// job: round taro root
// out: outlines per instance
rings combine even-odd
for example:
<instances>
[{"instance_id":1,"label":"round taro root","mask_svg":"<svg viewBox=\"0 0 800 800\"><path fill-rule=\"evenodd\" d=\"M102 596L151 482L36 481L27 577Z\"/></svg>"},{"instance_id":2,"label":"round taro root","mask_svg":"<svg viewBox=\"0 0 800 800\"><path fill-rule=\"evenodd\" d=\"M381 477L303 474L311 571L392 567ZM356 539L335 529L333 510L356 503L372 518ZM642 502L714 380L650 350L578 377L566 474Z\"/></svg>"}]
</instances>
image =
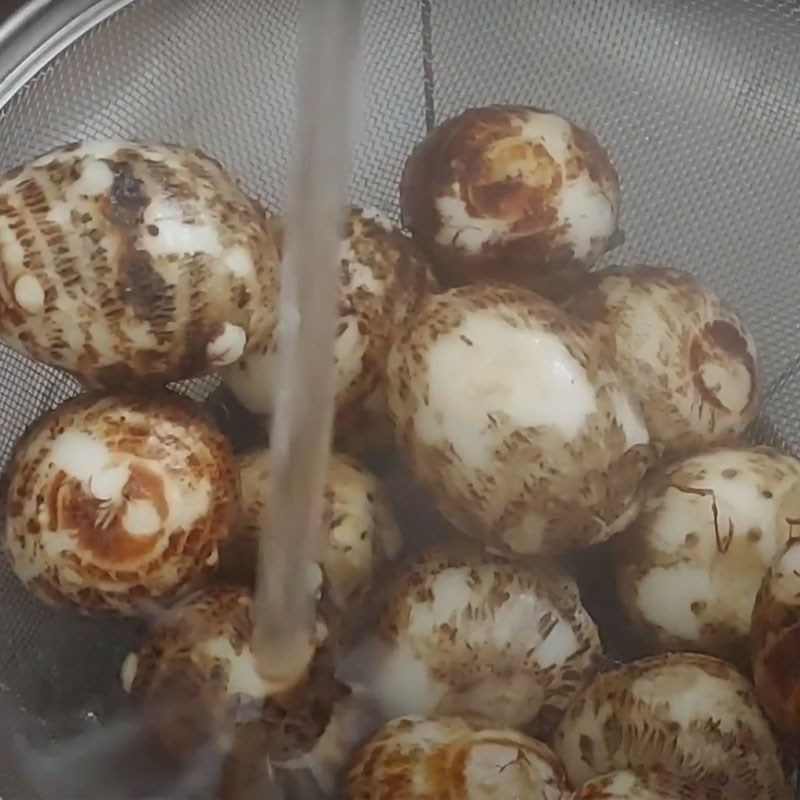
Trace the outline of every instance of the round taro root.
<instances>
[{"instance_id":1,"label":"round taro root","mask_svg":"<svg viewBox=\"0 0 800 800\"><path fill-rule=\"evenodd\" d=\"M548 747L511 729L495 729L479 719L448 717L428 719L411 716L395 720L378 733L356 756L346 780L343 795L344 800L468 800L527 798L539 800L568 800L571 796L560 764Z\"/></svg>"},{"instance_id":2,"label":"round taro root","mask_svg":"<svg viewBox=\"0 0 800 800\"><path fill-rule=\"evenodd\" d=\"M320 612L326 626L341 627L340 622L350 631L357 627L355 618L380 569L398 556L402 545L401 535L388 504L382 484L377 478L352 459L332 453L328 464L323 511L323 524L327 537L320 564L312 578L321 597ZM266 522L271 486L269 450L259 450L242 456L239 461L242 498L242 517L240 530L228 540L221 552L219 573L222 579L252 584L254 580L260 526Z\"/></svg>"},{"instance_id":3,"label":"round taro root","mask_svg":"<svg viewBox=\"0 0 800 800\"><path fill-rule=\"evenodd\" d=\"M740 318L710 289L688 273L673 269L638 266L629 268L617 267L600 271L586 277L566 305L568 311L594 325L612 343L617 368L643 400L643 411L652 439L662 443L674 454L734 441L756 417L759 407L759 373L755 342Z\"/></svg>"},{"instance_id":4,"label":"round taro root","mask_svg":"<svg viewBox=\"0 0 800 800\"><path fill-rule=\"evenodd\" d=\"M597 676L571 703L554 738L554 749L563 761L572 784L578 786L594 777L616 770L663 770L691 784L707 787L727 800L789 800L790 796L777 745L767 721L758 706L751 684L731 666L712 657L694 654L666 654L629 664Z\"/></svg>"},{"instance_id":5,"label":"round taro root","mask_svg":"<svg viewBox=\"0 0 800 800\"><path fill-rule=\"evenodd\" d=\"M557 114L521 106L492 106L469 110L439 125L415 148L406 163L399 192L403 221L421 247L432 256L438 277L448 287L483 280L517 283L546 296L558 296L618 241L619 189L617 176L604 150L593 136Z\"/></svg>"},{"instance_id":6,"label":"round taro root","mask_svg":"<svg viewBox=\"0 0 800 800\"><path fill-rule=\"evenodd\" d=\"M624 770L596 778L584 784L575 794L573 800L729 800L723 789L706 788L693 783L689 783L667 773L654 771L639 773Z\"/></svg>"},{"instance_id":7,"label":"round taro root","mask_svg":"<svg viewBox=\"0 0 800 800\"><path fill-rule=\"evenodd\" d=\"M639 485L654 456L638 407L623 382L606 363L600 341L589 336L553 304L524 289L474 285L430 297L393 346L387 366L387 401L398 439L418 479L430 489L439 508L457 528L498 548L524 555L557 553L603 541L626 526L640 509Z\"/></svg>"},{"instance_id":8,"label":"round taro root","mask_svg":"<svg viewBox=\"0 0 800 800\"><path fill-rule=\"evenodd\" d=\"M747 645L755 597L770 563L783 549L800 514L800 462L769 448L720 448L676 462L654 477L652 494L629 533L620 539L616 549L618 590L630 618L661 649L701 650L740 663L747 661Z\"/></svg>"},{"instance_id":9,"label":"round taro root","mask_svg":"<svg viewBox=\"0 0 800 800\"><path fill-rule=\"evenodd\" d=\"M347 682L366 688L386 720L406 714L479 714L499 724L522 728L542 737L551 732L573 695L594 675L602 656L597 629L582 605L574 580L552 568L536 567L488 556L475 547L431 548L398 567L386 585L377 626L344 659L338 672Z\"/></svg>"},{"instance_id":10,"label":"round taro root","mask_svg":"<svg viewBox=\"0 0 800 800\"><path fill-rule=\"evenodd\" d=\"M172 145L112 140L66 145L0 177L0 238L3 242L3 269L0 275L0 338L29 356L80 375L87 383L127 389L133 381L160 384L201 375L234 361L266 335L274 320L275 272L279 258L262 209L249 199L215 161L198 151Z\"/></svg>"},{"instance_id":11,"label":"round taro root","mask_svg":"<svg viewBox=\"0 0 800 800\"><path fill-rule=\"evenodd\" d=\"M753 672L757 695L764 709L781 732L792 737L800 737L800 540L792 539L766 576L754 606L751 634L751 651Z\"/></svg>"},{"instance_id":12,"label":"round taro root","mask_svg":"<svg viewBox=\"0 0 800 800\"><path fill-rule=\"evenodd\" d=\"M148 612L153 603L168 602L179 588L194 581L217 563L219 544L233 528L238 510L238 475L226 439L201 417L195 404L168 393L146 397L89 394L70 400L37 421L18 443L7 473L5 546L13 569L26 586L47 603L68 605L84 613L113 611L128 615Z\"/></svg>"},{"instance_id":13,"label":"round taro root","mask_svg":"<svg viewBox=\"0 0 800 800\"><path fill-rule=\"evenodd\" d=\"M377 211L352 209L347 220L345 235L340 245L341 273L339 320L335 344L336 429L347 429L353 439L353 427L364 436L386 416L379 390L387 355L397 329L416 309L421 300L434 286L426 263L412 241ZM277 349L280 335L274 328L262 345L223 372L223 379L242 405L250 411L260 415L270 415L274 408ZM280 250L283 238L279 222L271 225ZM374 417L373 426L365 427L366 417Z\"/></svg>"},{"instance_id":14,"label":"round taro root","mask_svg":"<svg viewBox=\"0 0 800 800\"><path fill-rule=\"evenodd\" d=\"M274 764L297 764L298 768L326 774L339 770L355 738L355 729L365 721L352 713L356 700L349 689L334 678L331 653L323 648L317 652L305 681L290 691L278 694L260 675L250 645L253 629L253 600L249 589L215 585L187 597L167 613L149 633L139 650L128 655L121 668L122 687L140 702L146 725L165 752L174 758L187 757L204 745L214 743L229 755L229 763L246 757L252 763L238 764L227 772L255 773L268 757Z\"/></svg>"}]
</instances>

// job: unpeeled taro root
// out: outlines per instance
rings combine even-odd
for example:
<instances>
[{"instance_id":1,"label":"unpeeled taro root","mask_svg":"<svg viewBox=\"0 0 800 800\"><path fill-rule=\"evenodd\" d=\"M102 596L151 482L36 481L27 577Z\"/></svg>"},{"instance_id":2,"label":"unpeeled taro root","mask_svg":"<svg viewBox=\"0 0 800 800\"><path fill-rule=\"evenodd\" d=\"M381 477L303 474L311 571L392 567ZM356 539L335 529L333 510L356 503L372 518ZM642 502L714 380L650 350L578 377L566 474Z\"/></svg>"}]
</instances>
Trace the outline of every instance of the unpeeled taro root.
<instances>
[{"instance_id":1,"label":"unpeeled taro root","mask_svg":"<svg viewBox=\"0 0 800 800\"><path fill-rule=\"evenodd\" d=\"M435 287L426 262L412 241L378 211L354 209L349 212L339 254L341 274L339 298L339 318L335 342L335 392L336 428L349 443L360 437L380 439L381 429L387 429L381 388L387 354L398 329L416 310L421 300ZM251 412L266 416L272 414L275 406L277 350L280 338L279 328L273 328L260 346L223 371L223 379L242 405ZM270 225L281 252L283 248L283 234L280 222L275 221Z\"/></svg>"},{"instance_id":2,"label":"unpeeled taro root","mask_svg":"<svg viewBox=\"0 0 800 800\"><path fill-rule=\"evenodd\" d=\"M708 788L692 782L687 782L665 772L651 771L638 773L626 770L622 770L588 781L575 794L573 800L728 800L728 796L722 788Z\"/></svg>"},{"instance_id":3,"label":"unpeeled taro root","mask_svg":"<svg viewBox=\"0 0 800 800\"><path fill-rule=\"evenodd\" d=\"M651 494L640 516L614 549L619 595L631 621L659 649L701 650L739 663L746 663L753 605L767 569L788 542L800 514L800 461L766 447L717 448L673 463L652 477Z\"/></svg>"},{"instance_id":4,"label":"unpeeled taro root","mask_svg":"<svg viewBox=\"0 0 800 800\"><path fill-rule=\"evenodd\" d=\"M754 681L759 701L777 728L786 736L800 737L800 540L793 538L774 563L765 577L754 606L751 633L751 653Z\"/></svg>"},{"instance_id":5,"label":"unpeeled taro root","mask_svg":"<svg viewBox=\"0 0 800 800\"><path fill-rule=\"evenodd\" d=\"M430 490L438 507L458 529L499 549L525 555L557 553L603 541L626 527L640 510L640 484L655 456L638 406L625 383L608 364L600 338L590 336L555 305L524 289L474 284L429 297L392 347L387 368L387 402L398 440L417 478Z\"/></svg>"},{"instance_id":6,"label":"unpeeled taro root","mask_svg":"<svg viewBox=\"0 0 800 800\"><path fill-rule=\"evenodd\" d=\"M470 109L434 128L412 152L405 165L399 193L403 222L423 249L431 255L437 275L447 287L485 280L516 283L549 297L562 295L600 256L619 241L618 222L620 201L618 179L608 156L594 136L558 114L529 107L497 105Z\"/></svg>"},{"instance_id":7,"label":"unpeeled taro root","mask_svg":"<svg viewBox=\"0 0 800 800\"><path fill-rule=\"evenodd\" d=\"M335 678L333 656L324 646L317 651L305 679L289 692L278 692L260 674L250 645L254 624L253 598L249 588L214 585L185 598L154 625L138 650L129 654L120 668L123 687L139 703L145 724L164 753L175 759L188 758L205 746L217 747L228 759L228 782L255 773L270 759L273 764L310 772L329 783L359 738L369 734L369 714L359 708L361 700Z\"/></svg>"},{"instance_id":8,"label":"unpeeled taro root","mask_svg":"<svg viewBox=\"0 0 800 800\"><path fill-rule=\"evenodd\" d=\"M663 770L689 783L705 787L728 800L790 800L791 795L781 763L778 746L749 682L729 664L705 655L680 653L655 656L601 673L573 699L554 737L554 750L562 760L572 784L578 786L595 777L616 770Z\"/></svg>"},{"instance_id":9,"label":"unpeeled taro root","mask_svg":"<svg viewBox=\"0 0 800 800\"><path fill-rule=\"evenodd\" d=\"M66 145L0 176L0 236L4 266L0 276L0 338L29 356L77 374L88 384L127 389L133 383L163 384L204 374L233 362L262 341L275 323L275 286L278 255L262 209L241 190L216 161L197 150L168 144L106 140Z\"/></svg>"},{"instance_id":10,"label":"unpeeled taro root","mask_svg":"<svg viewBox=\"0 0 800 800\"><path fill-rule=\"evenodd\" d=\"M321 621L336 637L350 635L357 627L358 615L371 588L385 566L399 555L402 547L402 538L379 479L353 459L337 454L331 454L326 475L322 520L325 539L319 563L312 567L314 590L318 597ZM267 522L272 486L270 450L262 449L242 455L239 460L242 501L242 512L238 532L230 537L221 551L219 575L221 579L254 584L258 545L263 525Z\"/></svg>"},{"instance_id":11,"label":"unpeeled taro root","mask_svg":"<svg viewBox=\"0 0 800 800\"><path fill-rule=\"evenodd\" d=\"M426 718L410 716L392 721L357 753L345 781L343 800L483 800L490 798L505 800L528 798L532 800L567 800L571 797L561 765L547 746L514 730L495 727L479 718L453 717Z\"/></svg>"},{"instance_id":12,"label":"unpeeled taro root","mask_svg":"<svg viewBox=\"0 0 800 800\"><path fill-rule=\"evenodd\" d=\"M200 413L199 407L187 400L166 392L149 396L86 394L73 399L40 418L18 442L7 471L5 546L11 566L22 582L46 603L70 606L84 613L115 611L126 615L147 614L196 581L217 564L219 546L236 524L239 499L237 469L227 441Z\"/></svg>"},{"instance_id":13,"label":"unpeeled taro root","mask_svg":"<svg viewBox=\"0 0 800 800\"><path fill-rule=\"evenodd\" d=\"M477 547L456 544L432 548L408 559L390 574L376 603L379 609L378 619L341 663L338 673L347 683L361 687L374 699L385 720L409 714L474 714L542 736L551 733L574 694L593 677L603 658L596 626L582 605L575 581L552 566L534 566L487 555Z\"/></svg>"},{"instance_id":14,"label":"unpeeled taro root","mask_svg":"<svg viewBox=\"0 0 800 800\"><path fill-rule=\"evenodd\" d=\"M757 416L760 403L760 376L755 341L742 320L717 294L691 274L677 269L636 266L607 268L587 276L565 306L570 313L586 321L608 338L617 370L628 379L634 392L643 400L643 413L651 436L675 455L713 445L734 442Z\"/></svg>"}]
</instances>

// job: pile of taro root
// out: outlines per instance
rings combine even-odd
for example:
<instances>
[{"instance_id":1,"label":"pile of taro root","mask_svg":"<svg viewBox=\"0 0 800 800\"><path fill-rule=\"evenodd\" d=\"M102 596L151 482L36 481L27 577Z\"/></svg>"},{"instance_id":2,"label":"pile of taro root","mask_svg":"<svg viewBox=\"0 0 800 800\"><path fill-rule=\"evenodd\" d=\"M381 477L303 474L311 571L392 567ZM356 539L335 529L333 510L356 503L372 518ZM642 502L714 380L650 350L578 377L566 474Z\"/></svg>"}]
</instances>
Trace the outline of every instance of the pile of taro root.
<instances>
[{"instance_id":1,"label":"pile of taro root","mask_svg":"<svg viewBox=\"0 0 800 800\"><path fill-rule=\"evenodd\" d=\"M155 143L104 140L64 146L0 178L0 336L26 356L78 376L87 391L36 420L14 449L6 476L5 551L18 578L42 601L87 614L145 619L143 641L120 665L112 663L155 748L179 767L210 748L223 763L206 796L250 797L274 775L305 775L332 796L355 800L600 800L781 800L792 796L788 777L800 728L800 544L792 536L800 515L800 462L790 455L748 444L742 436L759 414L760 376L755 342L735 310L688 271L658 265L595 266L620 241L618 176L596 138L557 114L517 105L472 109L436 127L410 152L399 189L403 231L376 210L351 208L340 245L341 282L336 343L335 446L327 472L321 560L297 577L318 600L317 653L301 684L279 692L258 672L251 648L255 554L271 492L268 432L275 392L282 227L215 162L197 150ZM223 383L210 404L195 404L168 387L213 372Z\"/></svg>"}]
</instances>

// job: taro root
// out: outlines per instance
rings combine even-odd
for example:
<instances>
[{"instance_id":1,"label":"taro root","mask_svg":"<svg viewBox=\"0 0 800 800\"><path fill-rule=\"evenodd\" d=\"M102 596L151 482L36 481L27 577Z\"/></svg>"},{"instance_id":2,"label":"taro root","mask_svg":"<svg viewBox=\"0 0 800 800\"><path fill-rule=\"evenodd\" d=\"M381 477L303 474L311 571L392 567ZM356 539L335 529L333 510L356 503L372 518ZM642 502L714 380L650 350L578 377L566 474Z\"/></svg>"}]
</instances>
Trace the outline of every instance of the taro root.
<instances>
[{"instance_id":1,"label":"taro root","mask_svg":"<svg viewBox=\"0 0 800 800\"><path fill-rule=\"evenodd\" d=\"M37 421L17 444L7 475L5 547L12 567L22 582L44 602L72 607L83 613L113 611L127 615L146 614L157 604L168 602L178 590L195 582L217 563L219 546L235 525L238 512L238 474L228 443L191 402L167 392L147 397L88 394L70 400Z\"/></svg>"},{"instance_id":2,"label":"taro root","mask_svg":"<svg viewBox=\"0 0 800 800\"><path fill-rule=\"evenodd\" d=\"M629 268L617 267L593 273L581 282L579 290L566 303L567 310L591 324L608 338L617 368L643 402L643 412L651 437L676 454L734 441L757 416L760 398L760 378L755 342L741 319L708 287L688 273L673 269L638 266Z\"/></svg>"},{"instance_id":3,"label":"taro root","mask_svg":"<svg viewBox=\"0 0 800 800\"><path fill-rule=\"evenodd\" d=\"M357 627L359 613L366 597L381 570L399 555L402 545L401 535L388 504L382 484L374 475L350 458L334 454L330 458L327 472L322 520L326 538L320 563L314 567L312 579L320 602L320 616L325 625L336 627L335 636L343 635L342 626L351 632ZM242 456L239 461L242 492L242 513L240 530L229 538L221 552L220 576L223 580L254 584L261 525L268 521L267 511L271 493L270 450L258 450Z\"/></svg>"},{"instance_id":4,"label":"taro root","mask_svg":"<svg viewBox=\"0 0 800 800\"><path fill-rule=\"evenodd\" d=\"M741 663L747 662L747 646L754 600L768 567L788 542L800 513L800 461L767 448L720 448L674 463L654 478L653 491L641 515L617 547L617 583L622 602L639 632L645 634L658 649L700 650Z\"/></svg>"},{"instance_id":5,"label":"taro root","mask_svg":"<svg viewBox=\"0 0 800 800\"><path fill-rule=\"evenodd\" d=\"M679 653L648 658L598 675L571 703L555 735L554 749L562 760L572 784L578 786L595 777L616 770L663 770L691 784L702 786L728 800L789 800L790 794L775 738L748 681L729 664L706 655Z\"/></svg>"},{"instance_id":6,"label":"taro root","mask_svg":"<svg viewBox=\"0 0 800 800\"><path fill-rule=\"evenodd\" d=\"M341 767L369 716L358 712L359 699L334 677L332 654L325 648L318 649L305 680L289 692L278 693L259 673L250 645L253 629L253 600L249 589L215 585L186 598L155 624L138 651L129 654L121 668L122 687L140 703L146 727L164 752L174 758L186 758L203 746L219 747L229 758L227 781L235 780L229 773L255 773L268 757L273 764L310 771L327 782ZM230 762L244 759L249 762L230 770Z\"/></svg>"},{"instance_id":7,"label":"taro root","mask_svg":"<svg viewBox=\"0 0 800 800\"><path fill-rule=\"evenodd\" d=\"M385 409L380 391L387 354L399 326L414 313L421 300L434 286L426 262L412 242L377 211L352 209L347 220L345 235L340 244L341 274L339 319L335 344L335 390L336 428L348 430L351 440L355 429L364 438L375 427L380 428L385 417ZM252 352L223 372L223 379L242 405L251 412L268 417L274 409L277 351L280 335L277 328ZM280 251L283 238L279 222L271 225ZM373 426L365 425L369 417L374 417Z\"/></svg>"},{"instance_id":8,"label":"taro root","mask_svg":"<svg viewBox=\"0 0 800 800\"><path fill-rule=\"evenodd\" d=\"M729 800L723 789L708 788L684 781L668 773L653 771L638 773L625 770L608 774L587 782L575 793L573 800Z\"/></svg>"},{"instance_id":9,"label":"taro root","mask_svg":"<svg viewBox=\"0 0 800 800\"><path fill-rule=\"evenodd\" d=\"M800 540L793 538L766 575L753 610L751 637L751 655L756 692L763 707L777 728L790 737L800 737Z\"/></svg>"},{"instance_id":10,"label":"taro root","mask_svg":"<svg viewBox=\"0 0 800 800\"><path fill-rule=\"evenodd\" d=\"M109 140L66 145L0 177L0 239L3 243L3 269L0 275L0 337L8 344L31 357L77 374L88 384L128 389L132 383L160 384L201 375L234 361L263 340L275 322L275 285L278 254L267 227L264 211L243 193L217 162L196 150L164 144Z\"/></svg>"},{"instance_id":11,"label":"taro root","mask_svg":"<svg viewBox=\"0 0 800 800\"><path fill-rule=\"evenodd\" d=\"M529 107L500 105L471 109L437 126L413 151L405 165L400 190L403 223L432 258L437 275L446 287L486 280L516 283L550 297L561 296L600 256L618 242L619 188L617 176L606 153L593 136L559 115Z\"/></svg>"},{"instance_id":12,"label":"taro root","mask_svg":"<svg viewBox=\"0 0 800 800\"><path fill-rule=\"evenodd\" d=\"M400 335L390 353L387 370L387 402L398 440L417 478L429 489L440 510L462 531L499 549L525 555L557 553L603 541L627 526L640 510L640 483L655 456L638 405L607 361L599 338L588 335L553 304L524 289L474 285L429 297L415 318Z\"/></svg>"},{"instance_id":13,"label":"taro root","mask_svg":"<svg viewBox=\"0 0 800 800\"><path fill-rule=\"evenodd\" d=\"M567 800L571 797L561 765L546 745L511 729L495 728L477 718L443 717L428 719L411 716L392 721L358 752L346 778L343 794L344 800L483 800L490 798L501 800Z\"/></svg>"},{"instance_id":14,"label":"taro root","mask_svg":"<svg viewBox=\"0 0 800 800\"><path fill-rule=\"evenodd\" d=\"M594 674L603 655L595 624L583 607L574 581L554 568L527 565L484 554L477 547L456 545L429 549L398 567L386 582L376 625L343 660L338 673L349 683L362 687L373 697L384 720L408 714L478 714L500 725L510 725L544 737L551 732L572 697Z\"/></svg>"}]
</instances>

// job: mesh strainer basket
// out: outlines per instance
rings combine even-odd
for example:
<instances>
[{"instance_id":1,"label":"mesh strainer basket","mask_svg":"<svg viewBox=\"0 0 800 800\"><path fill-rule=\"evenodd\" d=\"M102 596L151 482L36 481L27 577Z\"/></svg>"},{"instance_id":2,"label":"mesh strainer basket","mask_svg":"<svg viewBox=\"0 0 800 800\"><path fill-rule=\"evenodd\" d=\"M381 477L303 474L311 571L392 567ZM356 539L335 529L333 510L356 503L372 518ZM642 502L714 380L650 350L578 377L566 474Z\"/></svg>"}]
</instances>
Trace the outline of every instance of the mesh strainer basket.
<instances>
[{"instance_id":1,"label":"mesh strainer basket","mask_svg":"<svg viewBox=\"0 0 800 800\"><path fill-rule=\"evenodd\" d=\"M800 198L800 7L795 0L496 0L368 0L365 25L364 118L351 186L352 201L381 208L398 220L397 189L402 163L413 145L434 123L470 106L506 102L556 109L595 133L609 149L622 180L624 245L612 255L615 261L669 264L697 272L739 307L758 341L766 377L765 411L754 435L789 450L800 450L800 352L795 345L800 329L796 306L800 293L798 202ZM186 142L216 155L269 209L282 209L292 142L297 9L292 0L35 0L0 32L0 160L6 169L58 145L84 138L116 136ZM33 745L91 728L118 703L117 668L137 631L126 623L84 620L43 607L27 595L3 562L0 566L0 607L2 720L16 741ZM0 468L6 464L13 443L32 419L79 390L77 384L55 371L0 348ZM0 794L6 799L34 794L15 748L5 746L0 754ZM213 381L184 387L199 400L214 390Z\"/></svg>"}]
</instances>

